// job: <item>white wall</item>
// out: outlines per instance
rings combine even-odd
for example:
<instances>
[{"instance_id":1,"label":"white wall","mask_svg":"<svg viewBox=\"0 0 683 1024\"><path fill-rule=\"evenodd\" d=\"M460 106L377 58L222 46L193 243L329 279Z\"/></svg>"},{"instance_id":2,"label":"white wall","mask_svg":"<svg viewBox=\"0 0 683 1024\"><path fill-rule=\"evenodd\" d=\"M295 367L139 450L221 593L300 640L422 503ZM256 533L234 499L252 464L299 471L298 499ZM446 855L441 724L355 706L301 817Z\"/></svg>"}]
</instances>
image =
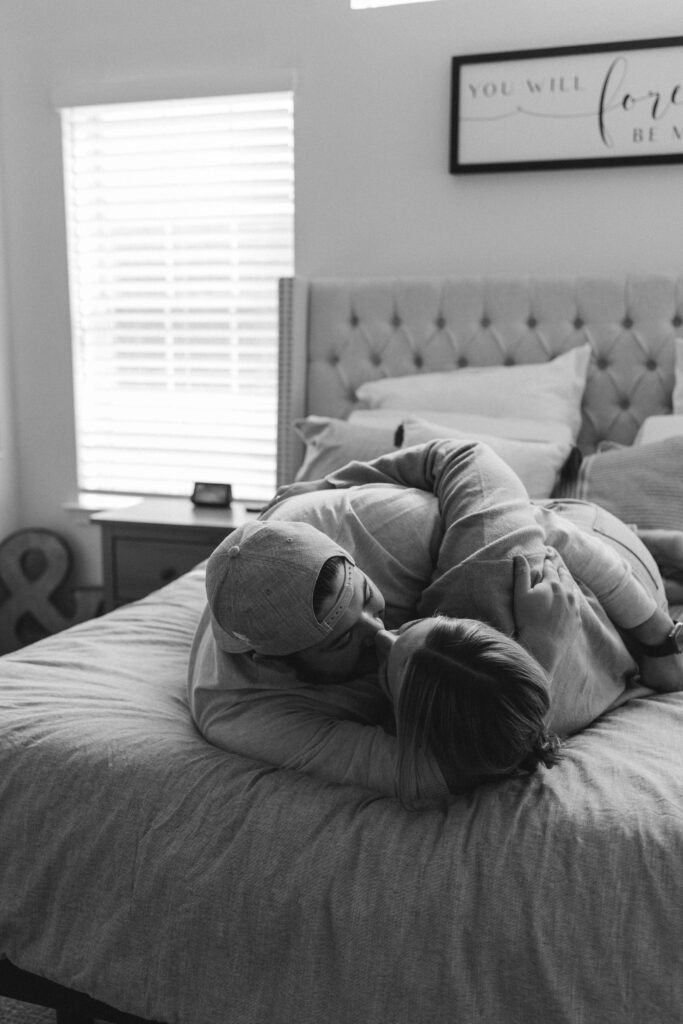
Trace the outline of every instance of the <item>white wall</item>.
<instances>
[{"instance_id":1,"label":"white wall","mask_svg":"<svg viewBox=\"0 0 683 1024\"><path fill-rule=\"evenodd\" d=\"M99 576L97 536L62 510L62 502L75 496L74 436L59 124L55 104L199 93L293 72L296 76L296 267L300 274L432 273L553 274L682 271L683 237L678 220L683 165L453 177L447 171L450 61L452 54L673 36L681 30L678 0L573 0L516 0L513 14L508 0L440 0L431 4L351 12L347 0L58 0L4 0L0 9L0 77L10 332L16 400L16 430L23 523L57 528L73 541L84 582Z\"/></svg>"}]
</instances>

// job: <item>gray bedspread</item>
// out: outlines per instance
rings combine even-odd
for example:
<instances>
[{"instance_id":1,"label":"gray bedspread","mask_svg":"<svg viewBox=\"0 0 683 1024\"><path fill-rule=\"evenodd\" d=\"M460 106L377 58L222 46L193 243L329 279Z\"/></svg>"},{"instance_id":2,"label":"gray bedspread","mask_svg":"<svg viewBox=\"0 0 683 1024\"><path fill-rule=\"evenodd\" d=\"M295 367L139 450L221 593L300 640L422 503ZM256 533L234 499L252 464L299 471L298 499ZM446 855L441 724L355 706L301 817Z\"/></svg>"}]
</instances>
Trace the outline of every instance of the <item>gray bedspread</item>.
<instances>
[{"instance_id":1,"label":"gray bedspread","mask_svg":"<svg viewBox=\"0 0 683 1024\"><path fill-rule=\"evenodd\" d=\"M442 810L405 811L396 801L232 756L207 744L192 725L185 698L186 663L192 637L203 603L203 574L199 568L150 598L0 659L0 954L20 966L141 1016L178 1024L639 1024L679 1024L683 1016L683 694L634 700L569 741L561 767L458 799Z\"/></svg>"}]
</instances>

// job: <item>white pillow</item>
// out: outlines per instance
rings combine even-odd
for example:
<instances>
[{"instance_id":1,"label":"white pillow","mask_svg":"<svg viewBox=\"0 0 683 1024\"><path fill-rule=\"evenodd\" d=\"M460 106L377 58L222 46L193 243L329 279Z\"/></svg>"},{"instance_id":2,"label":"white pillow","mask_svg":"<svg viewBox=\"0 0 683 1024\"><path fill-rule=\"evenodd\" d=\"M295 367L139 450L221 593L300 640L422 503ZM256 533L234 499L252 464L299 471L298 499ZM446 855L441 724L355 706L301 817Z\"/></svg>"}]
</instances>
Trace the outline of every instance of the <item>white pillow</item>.
<instances>
[{"instance_id":1,"label":"white pillow","mask_svg":"<svg viewBox=\"0 0 683 1024\"><path fill-rule=\"evenodd\" d=\"M522 412L525 418L546 421L559 421L569 426L575 440L581 427L581 405L591 353L590 345L586 344L569 351L546 363L525 364L513 366L475 367L437 373L427 373L367 382L357 388L357 398L370 408L424 409L504 417L518 417Z\"/></svg>"},{"instance_id":2,"label":"white pillow","mask_svg":"<svg viewBox=\"0 0 683 1024\"><path fill-rule=\"evenodd\" d=\"M676 353L675 360L675 384L672 398L673 406L673 412L677 414L683 414L683 338L675 338L675 349Z\"/></svg>"},{"instance_id":3,"label":"white pillow","mask_svg":"<svg viewBox=\"0 0 683 1024\"><path fill-rule=\"evenodd\" d=\"M402 447L425 443L432 439L446 437L476 440L487 443L520 477L531 499L545 499L550 497L559 478L560 473L573 449L572 443L549 443L538 441L523 441L461 431L411 417L404 421Z\"/></svg>"},{"instance_id":4,"label":"white pillow","mask_svg":"<svg viewBox=\"0 0 683 1024\"><path fill-rule=\"evenodd\" d=\"M683 436L683 413L678 414L650 416L642 424L633 442L637 446L651 443L675 436Z\"/></svg>"},{"instance_id":5,"label":"white pillow","mask_svg":"<svg viewBox=\"0 0 683 1024\"><path fill-rule=\"evenodd\" d=\"M557 420L542 420L519 417L488 416L472 413L453 413L436 410L408 409L392 409L358 409L351 412L348 418L349 424L371 430L384 429L396 430L407 418L419 419L471 434L486 434L508 439L553 442L570 444L574 441L573 433L568 425Z\"/></svg>"}]
</instances>

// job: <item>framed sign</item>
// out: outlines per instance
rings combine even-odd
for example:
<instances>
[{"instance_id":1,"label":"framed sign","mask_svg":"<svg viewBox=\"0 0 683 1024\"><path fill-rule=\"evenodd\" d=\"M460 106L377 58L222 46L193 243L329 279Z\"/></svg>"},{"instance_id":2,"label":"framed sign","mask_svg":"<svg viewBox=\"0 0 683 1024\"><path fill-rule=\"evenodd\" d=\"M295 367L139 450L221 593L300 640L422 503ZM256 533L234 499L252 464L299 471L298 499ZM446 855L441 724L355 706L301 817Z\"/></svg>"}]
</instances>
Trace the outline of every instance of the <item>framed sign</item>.
<instances>
[{"instance_id":1,"label":"framed sign","mask_svg":"<svg viewBox=\"0 0 683 1024\"><path fill-rule=\"evenodd\" d=\"M683 37L453 57L452 65L450 171L455 174L481 172L683 162Z\"/></svg>"}]
</instances>

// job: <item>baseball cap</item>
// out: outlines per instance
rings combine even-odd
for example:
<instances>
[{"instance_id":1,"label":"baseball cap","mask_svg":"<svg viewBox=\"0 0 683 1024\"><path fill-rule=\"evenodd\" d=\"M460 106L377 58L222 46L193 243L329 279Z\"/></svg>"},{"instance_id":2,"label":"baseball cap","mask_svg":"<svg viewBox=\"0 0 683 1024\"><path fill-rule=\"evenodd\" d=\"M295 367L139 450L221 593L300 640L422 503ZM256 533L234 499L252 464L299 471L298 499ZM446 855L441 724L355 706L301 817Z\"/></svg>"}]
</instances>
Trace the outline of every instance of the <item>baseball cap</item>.
<instances>
[{"instance_id":1,"label":"baseball cap","mask_svg":"<svg viewBox=\"0 0 683 1024\"><path fill-rule=\"evenodd\" d=\"M261 654L283 656L311 647L329 635L353 596L355 564L349 553L316 528L305 523L278 521L249 522L230 533L209 557L206 572L206 589L215 639L221 649L230 653L242 653L253 650ZM314 614L313 593L321 568L331 557L344 558L345 578L338 600L322 622Z\"/></svg>"}]
</instances>

